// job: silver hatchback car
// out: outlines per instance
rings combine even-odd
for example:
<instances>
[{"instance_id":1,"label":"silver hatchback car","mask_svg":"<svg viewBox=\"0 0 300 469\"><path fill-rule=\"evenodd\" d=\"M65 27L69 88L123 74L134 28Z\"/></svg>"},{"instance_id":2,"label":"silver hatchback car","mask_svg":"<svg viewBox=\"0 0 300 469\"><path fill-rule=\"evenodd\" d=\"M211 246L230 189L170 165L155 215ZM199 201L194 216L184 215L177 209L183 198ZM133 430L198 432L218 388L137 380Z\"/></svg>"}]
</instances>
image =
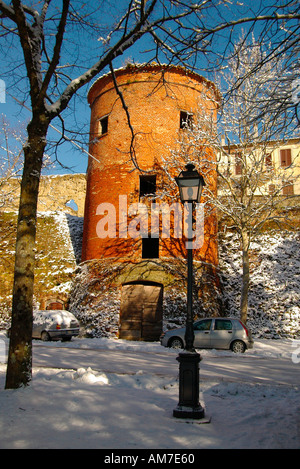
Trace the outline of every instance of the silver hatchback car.
<instances>
[{"instance_id":1,"label":"silver hatchback car","mask_svg":"<svg viewBox=\"0 0 300 469\"><path fill-rule=\"evenodd\" d=\"M202 349L231 349L233 352L242 353L247 349L253 348L253 341L251 332L240 320L233 318L207 318L195 321L194 323L194 347ZM179 348L184 348L185 344L185 327L183 327L167 331L161 335L160 339L161 345L168 347Z\"/></svg>"},{"instance_id":2,"label":"silver hatchback car","mask_svg":"<svg viewBox=\"0 0 300 469\"><path fill-rule=\"evenodd\" d=\"M72 336L78 336L80 327L78 321L73 314L65 310L41 310L33 312L33 327L32 338L36 339L40 339L44 341L55 340L61 339L66 341L71 340Z\"/></svg>"}]
</instances>

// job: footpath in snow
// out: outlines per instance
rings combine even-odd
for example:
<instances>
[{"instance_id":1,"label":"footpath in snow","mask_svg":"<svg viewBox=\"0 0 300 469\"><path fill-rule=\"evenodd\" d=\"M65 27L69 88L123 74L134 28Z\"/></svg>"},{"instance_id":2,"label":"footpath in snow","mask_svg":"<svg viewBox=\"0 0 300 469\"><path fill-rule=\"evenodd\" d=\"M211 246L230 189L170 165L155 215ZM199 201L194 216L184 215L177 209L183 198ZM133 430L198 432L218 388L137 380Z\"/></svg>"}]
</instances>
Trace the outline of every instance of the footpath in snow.
<instances>
[{"instance_id":1,"label":"footpath in snow","mask_svg":"<svg viewBox=\"0 0 300 469\"><path fill-rule=\"evenodd\" d=\"M52 448L96 448L103 449L99 462L104 462L105 457L111 455L109 449L124 450L153 449L186 451L192 453L199 449L228 448L292 449L300 447L300 396L298 386L270 385L265 384L207 380L201 381L201 402L212 422L206 424L173 418L172 413L178 402L178 379L139 370L133 374L102 373L89 367L72 369L52 368L34 368L32 385L27 388L16 390L4 390L6 364L0 363L0 448ZM51 347L78 348L82 351L98 348L123 351L132 350L162 354L171 353L157 343L131 342L109 339L75 339L69 344L51 343ZM295 374L300 372L300 342L290 340L260 340L255 341L255 348L243 354L248 357L272 357L278 360L289 358L295 364ZM204 356L233 353L213 351L200 352ZM4 334L0 333L0 343L5 342Z\"/></svg>"}]
</instances>

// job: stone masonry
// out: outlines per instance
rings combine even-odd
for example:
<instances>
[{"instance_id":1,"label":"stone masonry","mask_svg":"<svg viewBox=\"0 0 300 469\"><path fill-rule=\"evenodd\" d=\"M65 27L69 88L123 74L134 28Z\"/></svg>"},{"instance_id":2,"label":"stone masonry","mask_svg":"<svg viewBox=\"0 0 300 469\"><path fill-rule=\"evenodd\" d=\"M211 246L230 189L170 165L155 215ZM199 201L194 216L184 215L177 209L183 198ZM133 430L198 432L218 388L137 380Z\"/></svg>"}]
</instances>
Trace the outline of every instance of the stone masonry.
<instances>
[{"instance_id":1,"label":"stone masonry","mask_svg":"<svg viewBox=\"0 0 300 469\"><path fill-rule=\"evenodd\" d=\"M83 217L84 213L84 208L86 189L86 178L85 174L68 174L64 175L41 176L40 187L38 205L38 212L56 211L60 211ZM14 178L1 186L1 191L5 194L9 194L8 200L6 200L5 207L6 211L13 211L18 210L20 183L19 179Z\"/></svg>"}]
</instances>

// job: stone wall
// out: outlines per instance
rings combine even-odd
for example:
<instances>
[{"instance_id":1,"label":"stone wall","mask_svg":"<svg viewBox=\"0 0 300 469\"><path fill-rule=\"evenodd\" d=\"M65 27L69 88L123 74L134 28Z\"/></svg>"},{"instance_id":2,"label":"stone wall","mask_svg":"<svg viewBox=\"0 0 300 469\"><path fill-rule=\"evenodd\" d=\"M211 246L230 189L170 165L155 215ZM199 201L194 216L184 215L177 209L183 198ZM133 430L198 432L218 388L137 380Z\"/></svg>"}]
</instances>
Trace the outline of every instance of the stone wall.
<instances>
[{"instance_id":1,"label":"stone wall","mask_svg":"<svg viewBox=\"0 0 300 469\"><path fill-rule=\"evenodd\" d=\"M42 176L40 183L38 210L39 212L56 211L60 211L83 217L84 213L84 209L86 188L86 178L85 174L69 174L65 175L60 175ZM1 186L2 198L5 198L5 211L13 211L18 210L20 183L20 179L12 179Z\"/></svg>"},{"instance_id":2,"label":"stone wall","mask_svg":"<svg viewBox=\"0 0 300 469\"><path fill-rule=\"evenodd\" d=\"M61 303L64 307L68 308L69 295L77 265L80 260L82 229L82 217L80 217L59 211L51 212L38 213L37 220L37 229L34 286L34 308L45 309L57 303ZM10 323L14 265L17 212L0 212L0 254L1 258L0 269L0 329L9 327Z\"/></svg>"}]
</instances>

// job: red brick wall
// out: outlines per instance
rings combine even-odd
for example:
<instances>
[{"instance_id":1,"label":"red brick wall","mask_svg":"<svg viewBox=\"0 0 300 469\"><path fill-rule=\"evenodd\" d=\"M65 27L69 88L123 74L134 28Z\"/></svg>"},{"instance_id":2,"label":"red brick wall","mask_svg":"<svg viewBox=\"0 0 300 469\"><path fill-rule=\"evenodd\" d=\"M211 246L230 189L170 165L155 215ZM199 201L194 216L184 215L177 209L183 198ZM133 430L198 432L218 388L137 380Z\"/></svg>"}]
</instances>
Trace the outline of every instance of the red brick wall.
<instances>
[{"instance_id":1,"label":"red brick wall","mask_svg":"<svg viewBox=\"0 0 300 469\"><path fill-rule=\"evenodd\" d=\"M141 243L131 239L99 239L96 232L97 224L102 217L96 214L98 204L109 202L116 207L118 221L118 195L127 195L128 203L138 202L139 179L140 171L136 169L130 157L131 134L124 109L114 87L111 75L109 74L97 80L90 90L88 98L91 109L91 142L89 151L94 157L89 159L87 175L87 189L85 209L82 261L106 257L125 258L129 256L141 257ZM162 158L170 158L170 148L175 147L179 132L180 110L195 112L199 105L204 105L202 97L203 91L216 99L217 92L213 84L200 76L179 67L163 68L154 65L135 67L131 66L116 72L118 86L123 95L130 114L131 123L136 135L134 143L136 161L140 169L158 174L161 172ZM212 215L205 217L205 241L203 247L194 254L198 257L217 266L217 244L216 240L217 228L216 218ZM185 255L181 240L163 240L160 246L160 256ZM99 137L97 128L98 124L96 120L108 114L108 133ZM211 170L210 174L203 173L206 183L215 188L216 184L215 172ZM174 171L174 177L178 172L178 167Z\"/></svg>"}]
</instances>

